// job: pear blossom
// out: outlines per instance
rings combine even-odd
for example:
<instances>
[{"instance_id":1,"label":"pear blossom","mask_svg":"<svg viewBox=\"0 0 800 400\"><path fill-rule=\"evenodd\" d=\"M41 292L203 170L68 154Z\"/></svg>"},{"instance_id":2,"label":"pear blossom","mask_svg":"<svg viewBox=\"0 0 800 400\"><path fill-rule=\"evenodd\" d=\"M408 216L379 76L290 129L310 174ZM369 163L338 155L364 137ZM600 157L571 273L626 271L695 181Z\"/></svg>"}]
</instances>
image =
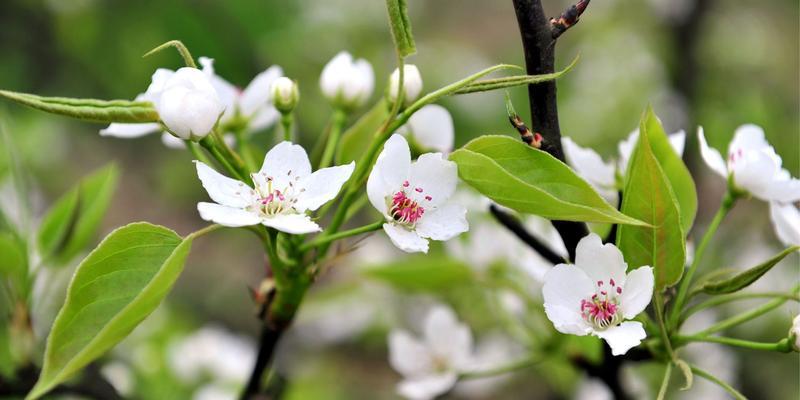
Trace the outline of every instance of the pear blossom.
<instances>
[{"instance_id":1,"label":"pear blossom","mask_svg":"<svg viewBox=\"0 0 800 400\"><path fill-rule=\"evenodd\" d=\"M274 81L271 87L273 101L277 109L282 113L290 113L296 106L299 100L299 90L296 82L286 77L280 77Z\"/></svg>"},{"instance_id":2,"label":"pear blossom","mask_svg":"<svg viewBox=\"0 0 800 400\"><path fill-rule=\"evenodd\" d=\"M447 109L439 105L431 104L423 107L412 115L406 124L399 128L397 132L411 138L412 142L420 147L424 150L436 151L444 153L450 153L453 149L455 132L454 129L453 119Z\"/></svg>"},{"instance_id":3,"label":"pear blossom","mask_svg":"<svg viewBox=\"0 0 800 400\"><path fill-rule=\"evenodd\" d=\"M374 88L374 74L371 64L363 59L355 60L349 52L342 51L330 60L323 69L320 79L320 88L327 99L336 106L348 109L354 109L363 105L370 97Z\"/></svg>"},{"instance_id":4,"label":"pear blossom","mask_svg":"<svg viewBox=\"0 0 800 400\"><path fill-rule=\"evenodd\" d=\"M207 77L224 109L218 121L223 124L228 123L236 117L247 119L247 128L250 132L264 129L275 123L279 116L278 112L271 103L270 90L273 81L282 76L282 69L277 66L270 67L256 76L245 89L241 90L216 74L213 65L213 59L206 57L200 57L199 61L202 67L202 71ZM103 136L110 136L122 138L135 138L163 130L159 123L113 123L99 132ZM155 72L146 91L136 97L136 101L148 101L158 106L167 83L177 71L159 67ZM214 122L220 116L216 113Z\"/></svg>"},{"instance_id":5,"label":"pear blossom","mask_svg":"<svg viewBox=\"0 0 800 400\"><path fill-rule=\"evenodd\" d=\"M419 69L414 64L405 64L404 67L403 85L404 93L404 101L406 104L410 104L418 98L422 90L423 83ZM399 89L399 69L395 69L390 77L388 92L389 101L393 103L397 101Z\"/></svg>"},{"instance_id":6,"label":"pear blossom","mask_svg":"<svg viewBox=\"0 0 800 400\"><path fill-rule=\"evenodd\" d=\"M404 330L393 330L389 336L389 360L392 367L405 378L397 387L398 394L411 400L428 400L447 392L457 383L458 373L469 369L473 362L472 336L469 327L459 322L451 309L440 305L432 308L425 317L423 324L423 337L419 339Z\"/></svg>"},{"instance_id":7,"label":"pear blossom","mask_svg":"<svg viewBox=\"0 0 800 400\"><path fill-rule=\"evenodd\" d=\"M770 215L776 234L781 242L786 246L800 245L800 211L793 203L785 204L777 202L770 202Z\"/></svg>"},{"instance_id":8,"label":"pear blossom","mask_svg":"<svg viewBox=\"0 0 800 400\"><path fill-rule=\"evenodd\" d=\"M161 120L171 133L185 140L199 140L206 136L214 127L224 111L223 105L215 89L211 84L207 75L195 68L184 67L179 69L166 81L164 89L159 100L155 105Z\"/></svg>"},{"instance_id":9,"label":"pear blossom","mask_svg":"<svg viewBox=\"0 0 800 400\"><path fill-rule=\"evenodd\" d=\"M626 172L628 161L638 140L639 130L637 129L629 134L627 138L618 144L619 156L617 162L605 162L598 153L589 148L581 147L568 137L564 137L562 141L565 157L569 165L581 176L585 179L612 205L616 205L618 201L619 182ZM669 142L678 155L682 156L685 143L685 131L679 131L668 135Z\"/></svg>"},{"instance_id":10,"label":"pear blossom","mask_svg":"<svg viewBox=\"0 0 800 400\"><path fill-rule=\"evenodd\" d=\"M441 153L427 153L420 156L416 162L411 162L409 145L403 136L394 133L385 144L368 179L367 186L368 197L373 207L383 214L387 222L382 226L394 245L405 252L428 252L428 239L446 241L468 230L465 207L446 202L454 193L457 181L457 167L455 163L444 158Z\"/></svg>"},{"instance_id":11,"label":"pear blossom","mask_svg":"<svg viewBox=\"0 0 800 400\"><path fill-rule=\"evenodd\" d=\"M746 191L761 200L788 203L800 200L800 180L791 177L790 173L781 167L782 161L773 148L766 140L763 129L753 124L745 124L736 129L734 137L729 146L726 162L716 149L709 147L705 138L702 127L698 128L698 135L702 157L706 164L716 173L727 180L731 180L735 188Z\"/></svg>"},{"instance_id":12,"label":"pear blossom","mask_svg":"<svg viewBox=\"0 0 800 400\"><path fill-rule=\"evenodd\" d=\"M251 176L256 188L250 187L242 182L226 177L200 161L195 161L198 175L203 185L214 203L200 202L197 207L202 219L230 227L236 227L262 224L290 234L301 234L320 231L320 227L307 215L305 211L313 211L334 198L353 172L354 163L321 169L313 173L307 154L301 146L286 142L282 142L271 149L267 154L260 170Z\"/></svg>"},{"instance_id":13,"label":"pear blossom","mask_svg":"<svg viewBox=\"0 0 800 400\"><path fill-rule=\"evenodd\" d=\"M167 362L172 370L180 380L188 383L196 382L208 373L215 381L237 383L246 381L255 362L256 347L254 343L247 337L237 335L220 326L212 324L204 327L187 336L169 344Z\"/></svg>"},{"instance_id":14,"label":"pear blossom","mask_svg":"<svg viewBox=\"0 0 800 400\"><path fill-rule=\"evenodd\" d=\"M789 333L790 338L793 338L793 342L792 342L794 350L800 352L800 315L796 315L794 319Z\"/></svg>"},{"instance_id":15,"label":"pear blossom","mask_svg":"<svg viewBox=\"0 0 800 400\"><path fill-rule=\"evenodd\" d=\"M598 235L592 233L581 239L577 246L575 265L558 264L545 275L543 289L544 307L547 316L559 332L581 336L589 334L602 338L610 345L613 355L623 355L631 348L639 345L646 335L641 323L637 321L628 321L643 311L651 301L654 285L654 277L652 268L648 266L638 268L626 274L627 266L619 249L612 244L603 244Z\"/></svg>"}]
</instances>

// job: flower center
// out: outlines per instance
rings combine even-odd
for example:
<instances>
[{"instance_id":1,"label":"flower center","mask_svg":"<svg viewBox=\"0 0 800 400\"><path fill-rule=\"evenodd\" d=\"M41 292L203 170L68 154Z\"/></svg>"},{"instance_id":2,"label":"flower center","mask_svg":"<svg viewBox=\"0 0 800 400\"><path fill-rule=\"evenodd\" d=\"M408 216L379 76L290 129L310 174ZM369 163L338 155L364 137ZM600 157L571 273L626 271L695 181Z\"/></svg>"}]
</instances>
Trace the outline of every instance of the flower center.
<instances>
[{"instance_id":1,"label":"flower center","mask_svg":"<svg viewBox=\"0 0 800 400\"><path fill-rule=\"evenodd\" d=\"M425 208L416 201L408 196L405 189L410 187L409 181L405 181L401 190L395 193L392 197L390 205L389 214L395 221L403 225L413 228L417 222L425 214ZM417 187L412 189L418 193L424 193L422 188ZM426 195L424 200L431 201L433 197Z\"/></svg>"},{"instance_id":2,"label":"flower center","mask_svg":"<svg viewBox=\"0 0 800 400\"><path fill-rule=\"evenodd\" d=\"M265 194L258 191L260 198L257 205L260 212L268 216L272 216L280 214L292 208L297 201L294 195L294 186L292 182L283 190L273 187L273 177L267 177L267 189Z\"/></svg>"},{"instance_id":3,"label":"flower center","mask_svg":"<svg viewBox=\"0 0 800 400\"><path fill-rule=\"evenodd\" d=\"M583 319L592 324L598 330L604 330L612 326L619 324L622 320L622 314L620 313L619 300L618 296L622 294L622 288L616 285L614 279L608 281L609 288L605 289L606 282L602 281L597 282L598 290L591 298L581 300L581 312Z\"/></svg>"}]
</instances>

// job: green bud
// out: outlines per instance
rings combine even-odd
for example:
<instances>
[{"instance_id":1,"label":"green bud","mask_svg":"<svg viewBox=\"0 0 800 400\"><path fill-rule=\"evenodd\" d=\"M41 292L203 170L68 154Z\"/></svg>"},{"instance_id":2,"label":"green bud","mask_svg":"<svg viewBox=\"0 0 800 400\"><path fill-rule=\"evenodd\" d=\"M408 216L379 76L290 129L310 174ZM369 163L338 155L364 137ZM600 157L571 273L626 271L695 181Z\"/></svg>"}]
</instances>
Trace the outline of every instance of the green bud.
<instances>
[{"instance_id":1,"label":"green bud","mask_svg":"<svg viewBox=\"0 0 800 400\"><path fill-rule=\"evenodd\" d=\"M273 99L273 103L278 110L283 114L287 114L292 112L296 106L300 97L297 83L286 77L280 77L272 84L271 91Z\"/></svg>"}]
</instances>

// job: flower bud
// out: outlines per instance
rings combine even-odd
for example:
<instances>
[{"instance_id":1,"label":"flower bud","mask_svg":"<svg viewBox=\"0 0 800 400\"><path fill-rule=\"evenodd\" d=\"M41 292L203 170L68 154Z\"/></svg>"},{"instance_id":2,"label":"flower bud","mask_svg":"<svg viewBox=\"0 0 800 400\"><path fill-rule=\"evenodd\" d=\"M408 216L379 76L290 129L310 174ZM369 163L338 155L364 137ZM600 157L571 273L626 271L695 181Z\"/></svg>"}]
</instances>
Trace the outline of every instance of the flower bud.
<instances>
[{"instance_id":1,"label":"flower bud","mask_svg":"<svg viewBox=\"0 0 800 400\"><path fill-rule=\"evenodd\" d=\"M299 95L298 84L287 77L280 77L271 85L271 93L274 106L283 114L288 114L295 108L299 100Z\"/></svg>"},{"instance_id":2,"label":"flower bud","mask_svg":"<svg viewBox=\"0 0 800 400\"><path fill-rule=\"evenodd\" d=\"M418 98L421 92L423 83L419 70L414 64L405 64L404 69L403 85L404 91L404 101L406 105L410 104ZM394 103L397 99L398 95L399 77L399 70L396 68L392 74L391 73L388 93L389 102Z\"/></svg>"},{"instance_id":3,"label":"flower bud","mask_svg":"<svg viewBox=\"0 0 800 400\"><path fill-rule=\"evenodd\" d=\"M179 69L165 82L163 90L155 103L156 108L162 121L171 133L184 140L199 140L205 137L212 130L224 109L218 95L206 74L195 68L184 67Z\"/></svg>"},{"instance_id":4,"label":"flower bud","mask_svg":"<svg viewBox=\"0 0 800 400\"><path fill-rule=\"evenodd\" d=\"M793 320L792 328L790 328L789 335L790 344L793 350L800 353L800 315L797 315Z\"/></svg>"},{"instance_id":5,"label":"flower bud","mask_svg":"<svg viewBox=\"0 0 800 400\"><path fill-rule=\"evenodd\" d=\"M323 69L320 80L320 86L324 95L334 106L348 110L356 109L364 104L371 95L374 87L374 75L372 67L365 59L354 60L348 52L343 51L336 55Z\"/></svg>"}]
</instances>

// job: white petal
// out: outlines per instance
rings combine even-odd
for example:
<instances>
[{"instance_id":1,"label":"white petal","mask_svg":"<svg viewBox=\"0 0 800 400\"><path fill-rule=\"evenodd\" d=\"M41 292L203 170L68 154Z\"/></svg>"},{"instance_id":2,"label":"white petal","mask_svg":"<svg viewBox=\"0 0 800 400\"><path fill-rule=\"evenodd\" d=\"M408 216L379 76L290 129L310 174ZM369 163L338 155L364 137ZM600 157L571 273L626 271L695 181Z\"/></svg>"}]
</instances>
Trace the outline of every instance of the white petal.
<instances>
[{"instance_id":1,"label":"white petal","mask_svg":"<svg viewBox=\"0 0 800 400\"><path fill-rule=\"evenodd\" d=\"M345 51L342 51L332 58L324 67L320 77L320 87L323 93L327 98L332 99L336 98L343 87L343 79L353 61L352 55Z\"/></svg>"},{"instance_id":2,"label":"white petal","mask_svg":"<svg viewBox=\"0 0 800 400\"><path fill-rule=\"evenodd\" d=\"M433 360L428 348L405 331L392 331L389 336L388 344L389 348L389 361L392 368L406 377L424 375L434 370Z\"/></svg>"},{"instance_id":3,"label":"white petal","mask_svg":"<svg viewBox=\"0 0 800 400\"><path fill-rule=\"evenodd\" d=\"M575 265L583 270L593 281L596 286L609 287L611 278L616 286L624 286L626 277L627 265L624 261L621 251L614 244L603 244L599 236L593 233L591 233L579 241L576 250L576 256Z\"/></svg>"},{"instance_id":4,"label":"white petal","mask_svg":"<svg viewBox=\"0 0 800 400\"><path fill-rule=\"evenodd\" d=\"M472 337L469 327L459 322L452 310L448 307L439 305L431 309L428 313L424 322L424 336L428 348L437 355L439 359L445 361L450 368L455 369L459 367L466 367L471 360L472 346Z\"/></svg>"},{"instance_id":5,"label":"white petal","mask_svg":"<svg viewBox=\"0 0 800 400\"><path fill-rule=\"evenodd\" d=\"M435 207L443 203L453 195L458 181L457 165L453 162L445 159L441 153L427 153L421 155L411 166L409 172L409 178L410 186L407 191L411 198L424 207Z\"/></svg>"},{"instance_id":6,"label":"white petal","mask_svg":"<svg viewBox=\"0 0 800 400\"><path fill-rule=\"evenodd\" d=\"M214 60L207 57L200 57L199 61L202 67L202 71L207 75L219 98L225 109L222 120L227 120L235 114L236 110L236 106L239 96L239 89L235 86L215 73L213 65Z\"/></svg>"},{"instance_id":7,"label":"white petal","mask_svg":"<svg viewBox=\"0 0 800 400\"><path fill-rule=\"evenodd\" d=\"M185 67L178 70L168 79L157 103L156 108L163 123L167 126L169 130L183 139L201 138L208 134L215 124L218 118L223 111L223 106L207 75L198 69Z\"/></svg>"},{"instance_id":8,"label":"white petal","mask_svg":"<svg viewBox=\"0 0 800 400\"><path fill-rule=\"evenodd\" d=\"M716 173L726 179L727 179L728 175L727 167L718 150L715 149L709 146L706 140L702 126L698 127L698 137L700 148L702 158L709 168L710 168Z\"/></svg>"},{"instance_id":9,"label":"white petal","mask_svg":"<svg viewBox=\"0 0 800 400\"><path fill-rule=\"evenodd\" d=\"M178 138L167 132L163 132L161 136L161 140L164 145L169 148L174 149L186 149L186 145L184 140Z\"/></svg>"},{"instance_id":10,"label":"white petal","mask_svg":"<svg viewBox=\"0 0 800 400\"><path fill-rule=\"evenodd\" d=\"M241 94L239 101L239 109L242 114L247 117L252 117L257 111L270 105L271 101L270 96L270 89L273 82L284 74L280 66L272 66L259 74L251 81Z\"/></svg>"},{"instance_id":11,"label":"white petal","mask_svg":"<svg viewBox=\"0 0 800 400\"><path fill-rule=\"evenodd\" d=\"M574 266L560 263L545 274L543 289L544 308L548 318L559 332L578 335L586 335L592 330L581 315L581 301L589 298L595 293L594 286L590 278L580 269Z\"/></svg>"},{"instance_id":12,"label":"white petal","mask_svg":"<svg viewBox=\"0 0 800 400\"><path fill-rule=\"evenodd\" d=\"M336 197L344 183L349 179L354 169L355 162L351 162L350 164L326 168L316 171L301 181L299 186L303 191L298 197L298 201L294 207L300 211L310 210L314 211L324 204Z\"/></svg>"},{"instance_id":13,"label":"white petal","mask_svg":"<svg viewBox=\"0 0 800 400\"><path fill-rule=\"evenodd\" d=\"M622 175L625 175L630 158L634 148L638 140L639 131L640 130L636 129L628 135L628 137L620 142L618 145L619 158L618 165L619 170Z\"/></svg>"},{"instance_id":14,"label":"white petal","mask_svg":"<svg viewBox=\"0 0 800 400\"><path fill-rule=\"evenodd\" d=\"M211 203L201 202L196 205L202 219L207 221L211 221L227 227L238 227L254 225L260 223L260 217L255 213L239 208L232 207Z\"/></svg>"},{"instance_id":15,"label":"white petal","mask_svg":"<svg viewBox=\"0 0 800 400\"><path fill-rule=\"evenodd\" d=\"M281 214L263 218L261 222L266 226L272 227L280 231L292 234L303 234L317 232L322 230L319 225L312 221L308 215L302 214Z\"/></svg>"},{"instance_id":16,"label":"white petal","mask_svg":"<svg viewBox=\"0 0 800 400\"><path fill-rule=\"evenodd\" d=\"M171 70L163 68L158 68L151 77L151 82L146 91L141 96L137 96L137 100L149 101L157 106L161 94L168 80L173 76L175 72Z\"/></svg>"},{"instance_id":17,"label":"white petal","mask_svg":"<svg viewBox=\"0 0 800 400\"><path fill-rule=\"evenodd\" d=\"M743 151L757 151L772 148L766 140L764 132L762 128L753 124L746 124L737 128L734 134L734 136L729 146L728 155L736 153L741 149Z\"/></svg>"},{"instance_id":18,"label":"white petal","mask_svg":"<svg viewBox=\"0 0 800 400\"><path fill-rule=\"evenodd\" d=\"M622 308L623 316L627 319L631 319L643 311L651 301L654 285L654 278L653 269L647 265L630 272L627 277L620 300L620 307Z\"/></svg>"},{"instance_id":19,"label":"white petal","mask_svg":"<svg viewBox=\"0 0 800 400\"><path fill-rule=\"evenodd\" d=\"M770 202L770 215L776 234L781 242L785 245L789 246L794 245L800 245L800 211L794 204L782 204L775 202Z\"/></svg>"},{"instance_id":20,"label":"white petal","mask_svg":"<svg viewBox=\"0 0 800 400\"><path fill-rule=\"evenodd\" d=\"M198 176L212 200L222 205L232 207L243 208L252 204L257 200L257 196L254 190L242 182L234 179L229 178L217 172L202 162L195 161Z\"/></svg>"},{"instance_id":21,"label":"white petal","mask_svg":"<svg viewBox=\"0 0 800 400\"><path fill-rule=\"evenodd\" d=\"M257 111L249 122L247 127L249 132L257 132L268 128L274 125L278 121L280 114L278 110L273 106L269 105L258 110Z\"/></svg>"},{"instance_id":22,"label":"white petal","mask_svg":"<svg viewBox=\"0 0 800 400\"><path fill-rule=\"evenodd\" d=\"M398 394L411 400L430 400L449 391L455 384L457 380L457 374L454 372L447 372L435 375L429 375L411 379L407 379L401 382L397 388Z\"/></svg>"},{"instance_id":23,"label":"white petal","mask_svg":"<svg viewBox=\"0 0 800 400\"><path fill-rule=\"evenodd\" d=\"M383 225L384 232L385 231L394 245L401 250L408 252L420 252L427 253L428 249L428 241L418 235L415 231L411 231L391 223L387 223Z\"/></svg>"},{"instance_id":24,"label":"white petal","mask_svg":"<svg viewBox=\"0 0 800 400\"><path fill-rule=\"evenodd\" d=\"M372 205L380 212L385 215L387 211L386 197L401 189L404 181L408 179L411 161L410 150L407 142L401 135L393 134L386 142L369 176L367 184L367 194Z\"/></svg>"},{"instance_id":25,"label":"white petal","mask_svg":"<svg viewBox=\"0 0 800 400\"><path fill-rule=\"evenodd\" d=\"M668 137L670 144L679 156L682 157L684 152L685 145L686 133L683 129L679 131L671 134Z\"/></svg>"},{"instance_id":26,"label":"white petal","mask_svg":"<svg viewBox=\"0 0 800 400\"><path fill-rule=\"evenodd\" d=\"M416 231L421 237L441 241L449 240L454 237L469 230L469 226L466 217L466 210L463 206L450 203L438 208L429 213L425 213L416 226Z\"/></svg>"},{"instance_id":27,"label":"white petal","mask_svg":"<svg viewBox=\"0 0 800 400\"><path fill-rule=\"evenodd\" d=\"M425 106L411 116L408 122L414 140L426 150L437 151L447 153L453 150L454 138L455 134L453 120L451 114L443 107L436 104L431 104Z\"/></svg>"},{"instance_id":28,"label":"white petal","mask_svg":"<svg viewBox=\"0 0 800 400\"><path fill-rule=\"evenodd\" d=\"M605 340L611 348L613 356L624 355L630 349L639 345L644 338L646 338L646 333L641 323L637 321L626 321L617 326L609 328L603 331L595 332L595 335Z\"/></svg>"},{"instance_id":29,"label":"white petal","mask_svg":"<svg viewBox=\"0 0 800 400\"><path fill-rule=\"evenodd\" d=\"M161 130L161 126L157 123L112 123L106 128L100 130L100 136L109 136L121 138L137 138Z\"/></svg>"},{"instance_id":30,"label":"white petal","mask_svg":"<svg viewBox=\"0 0 800 400\"><path fill-rule=\"evenodd\" d=\"M773 178L766 190L765 195L761 197L766 200L775 201L785 203L800 201L800 180L790 177L788 171L782 168Z\"/></svg>"},{"instance_id":31,"label":"white petal","mask_svg":"<svg viewBox=\"0 0 800 400\"><path fill-rule=\"evenodd\" d=\"M268 179L272 178L272 187L281 190L285 190L291 181L293 185L311 174L311 165L306 152L301 146L285 141L273 147L266 155L261 168L254 178L255 182L263 193L267 193Z\"/></svg>"},{"instance_id":32,"label":"white petal","mask_svg":"<svg viewBox=\"0 0 800 400\"><path fill-rule=\"evenodd\" d=\"M418 98L421 92L423 85L421 75L418 68L412 64L405 64L404 67L403 85L404 91L404 103L409 104ZM389 98L391 102L395 102L398 96L399 80L399 69L395 69L390 76L390 80L388 92Z\"/></svg>"},{"instance_id":33,"label":"white petal","mask_svg":"<svg viewBox=\"0 0 800 400\"><path fill-rule=\"evenodd\" d=\"M615 187L615 168L613 164L604 162L598 153L591 149L582 147L578 145L568 137L564 137L562 140L565 156L570 166L572 166L578 174L588 180L594 186L607 189Z\"/></svg>"}]
</instances>

